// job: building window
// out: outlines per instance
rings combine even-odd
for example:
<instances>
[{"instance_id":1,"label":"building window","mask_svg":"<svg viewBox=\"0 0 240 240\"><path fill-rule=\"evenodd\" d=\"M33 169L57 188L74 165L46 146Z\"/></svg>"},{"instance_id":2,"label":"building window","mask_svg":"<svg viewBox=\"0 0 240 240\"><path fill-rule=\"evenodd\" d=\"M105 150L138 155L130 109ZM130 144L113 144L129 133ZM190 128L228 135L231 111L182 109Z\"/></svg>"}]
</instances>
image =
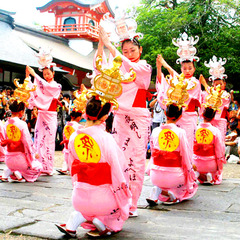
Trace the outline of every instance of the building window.
<instances>
[{"instance_id":1,"label":"building window","mask_svg":"<svg viewBox=\"0 0 240 240\"><path fill-rule=\"evenodd\" d=\"M95 26L95 22L93 20L89 20L89 24L92 24L90 25Z\"/></svg>"},{"instance_id":2,"label":"building window","mask_svg":"<svg viewBox=\"0 0 240 240\"><path fill-rule=\"evenodd\" d=\"M11 75L12 74L8 71L4 71L3 79L5 83L6 82L10 83Z\"/></svg>"},{"instance_id":3,"label":"building window","mask_svg":"<svg viewBox=\"0 0 240 240\"><path fill-rule=\"evenodd\" d=\"M76 27L76 19L71 17L67 18L64 20L63 32L64 31L74 31L72 30L76 31L78 29L74 28L73 30L73 27ZM73 26L70 26L71 25Z\"/></svg>"}]
</instances>

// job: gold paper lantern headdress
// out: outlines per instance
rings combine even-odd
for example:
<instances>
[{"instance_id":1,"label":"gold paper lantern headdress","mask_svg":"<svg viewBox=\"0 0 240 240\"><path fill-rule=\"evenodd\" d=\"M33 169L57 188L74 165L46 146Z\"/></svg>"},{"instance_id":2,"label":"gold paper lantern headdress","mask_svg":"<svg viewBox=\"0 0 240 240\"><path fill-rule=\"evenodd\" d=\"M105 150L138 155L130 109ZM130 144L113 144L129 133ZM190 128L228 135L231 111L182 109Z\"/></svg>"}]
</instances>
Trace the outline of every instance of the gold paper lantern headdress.
<instances>
[{"instance_id":1,"label":"gold paper lantern headdress","mask_svg":"<svg viewBox=\"0 0 240 240\"><path fill-rule=\"evenodd\" d=\"M219 107L222 106L222 101L224 90L221 89L221 85L220 84L218 85L217 86L215 90L214 87L211 87L209 93L209 94L205 99L206 102L202 105L206 108L211 108L215 111L219 111Z\"/></svg>"},{"instance_id":2,"label":"gold paper lantern headdress","mask_svg":"<svg viewBox=\"0 0 240 240\"><path fill-rule=\"evenodd\" d=\"M28 101L27 101L30 97L30 92L37 90L35 85L30 89L28 86L29 80L30 82L30 77L26 77L24 80L23 84L19 84L19 79L14 79L14 84L17 88L14 91L14 93L13 98L19 101L20 101L24 102L28 107Z\"/></svg>"},{"instance_id":3,"label":"gold paper lantern headdress","mask_svg":"<svg viewBox=\"0 0 240 240\"><path fill-rule=\"evenodd\" d=\"M171 87L168 89L167 93L168 99L165 100L167 106L171 104L174 104L180 108L188 106L184 103L189 99L189 95L187 90L188 82L184 82L185 76L184 78L184 74L179 75L181 76L176 76L176 78L169 79L168 78ZM167 77L169 78L169 76Z\"/></svg>"},{"instance_id":4,"label":"gold paper lantern headdress","mask_svg":"<svg viewBox=\"0 0 240 240\"><path fill-rule=\"evenodd\" d=\"M103 106L106 102L109 102L114 105L115 108L118 108L118 104L115 98L119 97L120 96L122 92L122 88L121 83L126 83L134 81L136 77L136 73L131 69L130 68L130 72L124 75L123 74L120 70L120 68L122 64L122 60L120 56L117 56L117 57L113 59L113 67L111 68L102 68L102 57L98 56L96 60L96 66L97 70L101 73L94 78L93 85L93 89L88 90L87 98L88 96L88 98L92 96L98 96L101 101Z\"/></svg>"}]
</instances>

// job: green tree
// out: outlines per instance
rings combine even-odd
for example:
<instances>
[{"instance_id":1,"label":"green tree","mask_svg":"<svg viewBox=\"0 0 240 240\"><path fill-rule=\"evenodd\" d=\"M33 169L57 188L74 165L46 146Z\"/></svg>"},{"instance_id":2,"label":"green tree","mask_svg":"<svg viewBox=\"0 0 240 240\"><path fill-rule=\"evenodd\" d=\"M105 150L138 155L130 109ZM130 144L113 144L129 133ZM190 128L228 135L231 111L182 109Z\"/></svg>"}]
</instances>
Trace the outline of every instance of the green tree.
<instances>
[{"instance_id":1,"label":"green tree","mask_svg":"<svg viewBox=\"0 0 240 240\"><path fill-rule=\"evenodd\" d=\"M227 63L224 65L228 78L227 82L230 89L233 85L236 90L240 89L240 70L239 66L240 58L239 54L240 44L240 31L239 6L235 0L221 0L217 1L209 0L191 0L183 1L175 0L171 1L159 0L142 0L142 4L137 10L138 31L144 33L144 38L141 42L143 49L143 58L147 60L153 67L153 80L155 80L156 72L156 55L161 53L166 60L176 71L180 72L180 66L175 63L178 57L176 53L177 49L172 43L172 38L178 38L181 33L185 32L190 36L199 36L199 42L195 45L198 51L196 55L200 58L195 75L197 77L202 73L206 78L209 76L208 69L204 65L204 61L208 61L213 55L227 59Z\"/></svg>"}]
</instances>

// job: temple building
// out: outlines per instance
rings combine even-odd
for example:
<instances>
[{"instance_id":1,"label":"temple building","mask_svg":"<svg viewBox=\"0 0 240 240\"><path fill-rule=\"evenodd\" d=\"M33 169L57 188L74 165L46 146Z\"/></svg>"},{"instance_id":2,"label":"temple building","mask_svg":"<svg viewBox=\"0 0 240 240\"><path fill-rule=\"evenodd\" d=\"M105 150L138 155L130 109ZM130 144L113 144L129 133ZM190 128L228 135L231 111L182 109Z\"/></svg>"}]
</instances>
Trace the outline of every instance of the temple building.
<instances>
[{"instance_id":1,"label":"temple building","mask_svg":"<svg viewBox=\"0 0 240 240\"><path fill-rule=\"evenodd\" d=\"M30 65L36 69L39 67L35 54L40 47L52 49L53 61L57 64L55 80L62 84L64 90L71 90L83 83L87 86L90 86L90 80L86 76L87 73L91 73L93 68L93 57L97 47L99 22L103 15L108 12L113 16L115 16L109 4L108 0L52 0L45 5L36 9L42 12L54 13L55 17L55 25L43 26L41 31L30 27L15 23L14 18L14 13L0 10L0 63L0 85L13 86L13 78L19 78L24 79L26 65Z\"/></svg>"}]
</instances>

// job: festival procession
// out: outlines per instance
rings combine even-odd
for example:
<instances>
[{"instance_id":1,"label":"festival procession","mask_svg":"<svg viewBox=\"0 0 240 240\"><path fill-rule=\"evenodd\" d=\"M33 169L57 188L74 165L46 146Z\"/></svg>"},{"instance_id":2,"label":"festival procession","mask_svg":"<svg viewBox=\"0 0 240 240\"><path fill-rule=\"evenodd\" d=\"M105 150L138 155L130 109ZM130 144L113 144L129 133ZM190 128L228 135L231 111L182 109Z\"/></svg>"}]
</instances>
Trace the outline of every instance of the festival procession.
<instances>
[{"instance_id":1,"label":"festival procession","mask_svg":"<svg viewBox=\"0 0 240 240\"><path fill-rule=\"evenodd\" d=\"M181 32L177 38L172 38L170 47L175 49L177 69L173 68L168 60L168 56L159 51L153 56L156 68L156 78L153 80L153 67L141 56L144 50L141 41L145 35L137 30L138 24L131 12L117 11L113 17L109 12L102 16L98 27L97 46L92 58L92 72L86 76L90 79L91 86L87 86L82 83L78 85L72 96L63 93L62 86L56 77L58 67L51 52L55 50L40 46L34 57L39 67L25 65L25 79L11 79L15 88L1 88L1 107L3 111L0 122L0 165L4 166L0 178L1 186L29 184L37 184L44 176L51 180L58 176L71 183L72 189L71 203L73 211L66 211L67 221L60 224L56 222L54 228L65 237L76 238L78 230L87 229L88 237L101 237L105 238L123 231L129 218L138 219L141 215L138 210L138 202L141 195L145 177L150 177L151 187L145 200L149 210L161 205L176 206L188 201L194 201L200 186L204 186L210 189L222 184L224 164L235 159L239 163L238 143L239 129L237 108L233 109L234 100L233 93L226 90L228 74L223 66L229 64L224 55L212 54L210 58L203 60L198 56L198 52L203 50L199 44L202 36L192 35L190 30ZM54 162L57 145L61 148L61 167L56 167ZM64 109L65 115L62 131L59 131L59 109ZM204 61L205 74L196 75L199 61ZM154 81L154 92L148 92L151 81ZM28 111L30 111L30 119L25 118ZM236 122L231 115L235 115ZM57 137L60 141L56 142Z\"/></svg>"}]
</instances>

